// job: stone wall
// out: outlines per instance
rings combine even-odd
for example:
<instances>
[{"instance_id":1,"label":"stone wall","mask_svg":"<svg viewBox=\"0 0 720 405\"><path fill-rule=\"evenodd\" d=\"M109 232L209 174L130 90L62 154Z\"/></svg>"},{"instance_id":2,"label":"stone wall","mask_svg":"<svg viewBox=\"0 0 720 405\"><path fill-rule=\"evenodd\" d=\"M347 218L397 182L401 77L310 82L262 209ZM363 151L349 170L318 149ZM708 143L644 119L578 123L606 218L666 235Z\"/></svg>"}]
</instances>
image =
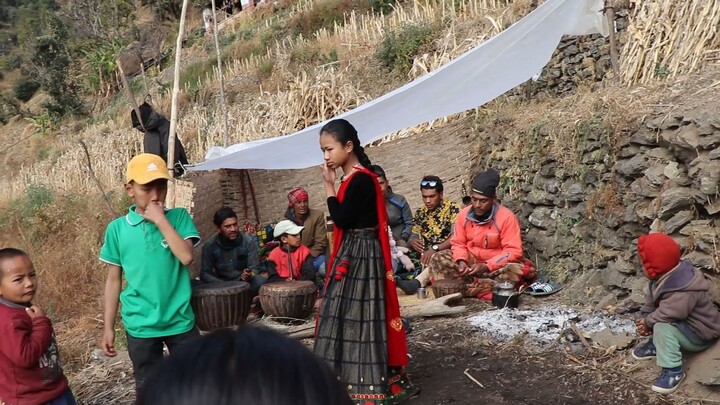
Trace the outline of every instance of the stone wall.
<instances>
[{"instance_id":1,"label":"stone wall","mask_svg":"<svg viewBox=\"0 0 720 405\"><path fill-rule=\"evenodd\" d=\"M503 202L518 214L524 231L524 242L529 257L537 261L541 272L560 281L582 273L573 290L579 300L587 300L582 291L594 291L589 298L598 302L598 306L619 305L626 309L637 309L643 300L647 281L642 275L636 251L637 236L652 231L669 233L684 248L684 258L711 274L718 272L720 261L720 234L716 226L720 219L720 119L714 106L708 106L671 114L646 117L638 129L630 134L614 134L600 127L591 128L579 135L576 145L568 145L567 153L529 153L524 160L507 160L508 152L517 147L506 140L505 131L495 128L486 128L481 135L498 148L495 153L481 155L477 163L479 167L497 166L504 174L505 194ZM547 138L530 133L522 135L526 142L535 142L534 150L548 151ZM714 287L713 295L720 299L720 290Z\"/></svg>"},{"instance_id":2,"label":"stone wall","mask_svg":"<svg viewBox=\"0 0 720 405\"><path fill-rule=\"evenodd\" d=\"M583 36L569 36L562 39L549 62L542 71L536 81L530 81L525 86L512 90L515 96L526 96L550 95L555 96L572 93L581 85L589 86L594 88L600 85L602 80L612 71L612 66L610 54L610 38L597 34ZM626 29L628 25L628 10L619 10L616 14L615 24L618 52L626 40Z\"/></svg>"}]
</instances>

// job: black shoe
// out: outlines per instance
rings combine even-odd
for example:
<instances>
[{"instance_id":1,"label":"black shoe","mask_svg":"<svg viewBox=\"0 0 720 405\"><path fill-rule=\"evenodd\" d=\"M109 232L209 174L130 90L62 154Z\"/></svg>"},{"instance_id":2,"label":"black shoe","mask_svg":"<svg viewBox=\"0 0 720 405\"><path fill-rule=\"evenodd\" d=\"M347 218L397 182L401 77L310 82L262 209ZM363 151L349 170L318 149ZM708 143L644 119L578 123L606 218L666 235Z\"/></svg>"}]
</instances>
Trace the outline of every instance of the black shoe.
<instances>
[{"instance_id":1,"label":"black shoe","mask_svg":"<svg viewBox=\"0 0 720 405\"><path fill-rule=\"evenodd\" d=\"M411 325L409 319L404 317L401 317L401 320L406 333L406 334L410 334L412 331L413 330Z\"/></svg>"},{"instance_id":2,"label":"black shoe","mask_svg":"<svg viewBox=\"0 0 720 405\"><path fill-rule=\"evenodd\" d=\"M419 280L397 280L396 285L407 295L411 295L416 293L421 286Z\"/></svg>"}]
</instances>

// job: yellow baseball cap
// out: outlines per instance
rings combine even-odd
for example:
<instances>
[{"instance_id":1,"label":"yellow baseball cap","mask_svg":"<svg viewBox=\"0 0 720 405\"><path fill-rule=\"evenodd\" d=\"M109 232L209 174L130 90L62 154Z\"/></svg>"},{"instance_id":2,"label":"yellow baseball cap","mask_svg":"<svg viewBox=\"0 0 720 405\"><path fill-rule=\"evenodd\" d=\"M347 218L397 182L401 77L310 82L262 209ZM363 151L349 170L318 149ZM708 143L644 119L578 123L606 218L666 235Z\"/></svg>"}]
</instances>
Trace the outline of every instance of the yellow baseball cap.
<instances>
[{"instance_id":1,"label":"yellow baseball cap","mask_svg":"<svg viewBox=\"0 0 720 405\"><path fill-rule=\"evenodd\" d=\"M138 184L146 184L158 179L163 179L170 180L171 178L166 167L166 162L159 156L154 154L144 153L132 158L128 165L127 169L126 182L129 183L133 181Z\"/></svg>"}]
</instances>

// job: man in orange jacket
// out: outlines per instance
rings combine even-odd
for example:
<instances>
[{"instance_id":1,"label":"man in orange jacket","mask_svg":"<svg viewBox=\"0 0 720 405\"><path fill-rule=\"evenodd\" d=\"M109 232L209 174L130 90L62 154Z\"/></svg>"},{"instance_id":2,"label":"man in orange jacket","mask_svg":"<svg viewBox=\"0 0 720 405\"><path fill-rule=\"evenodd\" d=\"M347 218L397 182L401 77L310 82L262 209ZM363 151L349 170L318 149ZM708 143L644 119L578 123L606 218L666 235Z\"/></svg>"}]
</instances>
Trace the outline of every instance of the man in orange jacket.
<instances>
[{"instance_id":1,"label":"man in orange jacket","mask_svg":"<svg viewBox=\"0 0 720 405\"><path fill-rule=\"evenodd\" d=\"M532 280L535 276L535 269L530 262L524 260L519 222L514 213L499 203L496 196L496 189L501 179L497 171L490 169L476 175L472 183L471 204L460 211L455 222L450 250L438 252L417 278L399 285L404 292L411 293L418 288L438 279L463 277L468 278L504 278L519 283Z\"/></svg>"}]
</instances>

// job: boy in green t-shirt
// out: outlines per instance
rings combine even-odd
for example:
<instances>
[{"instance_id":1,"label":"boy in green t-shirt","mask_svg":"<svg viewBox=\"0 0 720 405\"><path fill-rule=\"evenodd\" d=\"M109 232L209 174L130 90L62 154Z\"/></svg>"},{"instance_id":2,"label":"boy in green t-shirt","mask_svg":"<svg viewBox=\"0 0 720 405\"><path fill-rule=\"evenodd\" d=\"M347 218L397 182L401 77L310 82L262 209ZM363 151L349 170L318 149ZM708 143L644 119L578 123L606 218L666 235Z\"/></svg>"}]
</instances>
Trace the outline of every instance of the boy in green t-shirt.
<instances>
[{"instance_id":1,"label":"boy in green t-shirt","mask_svg":"<svg viewBox=\"0 0 720 405\"><path fill-rule=\"evenodd\" d=\"M115 333L114 328L119 300L122 304L121 316L127 334L128 350L133 365L136 387L138 393L150 369L163 358L163 344L172 352L178 345L200 334L195 327L195 318L190 304L191 292L190 278L186 267L193 262L193 246L200 242L199 234L188 213L184 208L164 209L163 205L167 194L167 184L170 178L163 159L154 154L139 154L130 161L127 170L127 182L124 187L128 195L134 202L127 215L113 220L107 227L104 244L99 255L100 260L108 264L108 273L105 286L104 305L104 329L101 347L105 354L112 357L117 354L114 347ZM123 274L127 284L123 290Z\"/></svg>"}]
</instances>

